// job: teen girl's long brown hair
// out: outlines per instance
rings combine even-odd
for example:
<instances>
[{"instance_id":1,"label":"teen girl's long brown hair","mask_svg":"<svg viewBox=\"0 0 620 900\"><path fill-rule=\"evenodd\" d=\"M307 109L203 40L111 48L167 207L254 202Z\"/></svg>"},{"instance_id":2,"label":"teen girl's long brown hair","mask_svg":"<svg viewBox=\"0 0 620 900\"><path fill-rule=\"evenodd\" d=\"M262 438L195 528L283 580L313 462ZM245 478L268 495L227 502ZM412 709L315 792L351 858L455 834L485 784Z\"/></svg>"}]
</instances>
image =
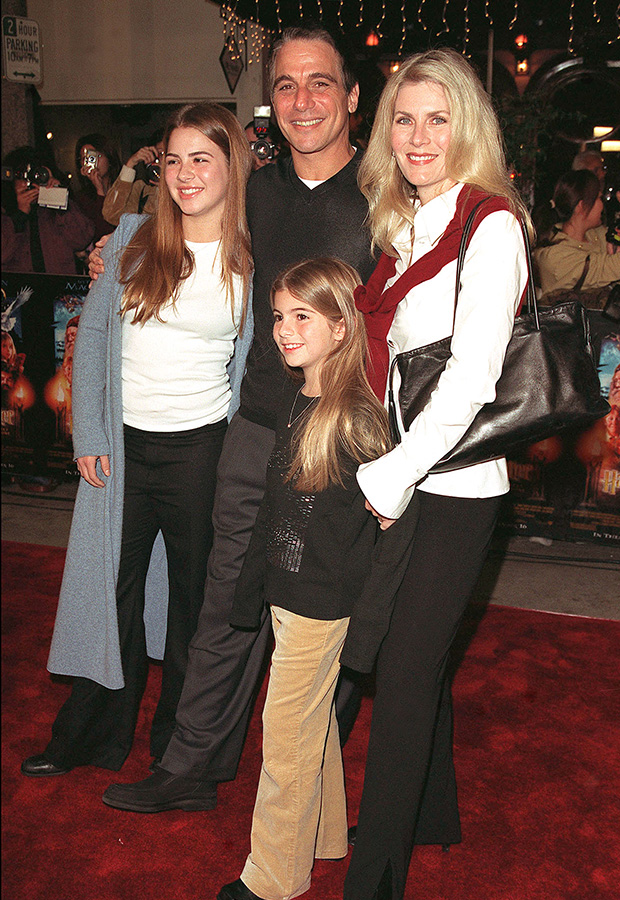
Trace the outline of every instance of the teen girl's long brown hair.
<instances>
[{"instance_id":1,"label":"teen girl's long brown hair","mask_svg":"<svg viewBox=\"0 0 620 900\"><path fill-rule=\"evenodd\" d=\"M300 262L288 268L275 279L271 294L272 305L278 291L286 290L303 303L325 317L334 327L344 322L344 338L324 361L320 371L321 394L318 402L297 431L293 439L292 462L287 477L298 491L313 492L324 490L330 483L343 484L344 462L362 463L383 455L391 446L386 412L373 393L366 376L367 342L363 316L354 306L353 292L361 282L360 276L351 266L335 258L324 257ZM288 369L298 377L298 369Z\"/></svg>"},{"instance_id":2,"label":"teen girl's long brown hair","mask_svg":"<svg viewBox=\"0 0 620 900\"><path fill-rule=\"evenodd\" d=\"M157 210L137 231L125 249L120 264L120 282L126 286L122 306L122 314L133 312L133 321L140 323L154 317L161 321L161 310L167 302L176 299L181 282L191 275L194 268L194 255L185 244L182 227L182 213L170 194L164 178L161 178ZM166 150L172 132L179 127L193 127L200 131L223 151L228 163L229 179L223 218L220 249L221 277L230 306L234 311L233 282L234 276L242 277L243 311L239 329L243 327L246 318L248 285L252 267L250 238L245 215L245 191L251 168L251 151L239 123L231 112L216 104L202 102L187 105L174 112L168 122L164 136L164 146Z\"/></svg>"}]
</instances>

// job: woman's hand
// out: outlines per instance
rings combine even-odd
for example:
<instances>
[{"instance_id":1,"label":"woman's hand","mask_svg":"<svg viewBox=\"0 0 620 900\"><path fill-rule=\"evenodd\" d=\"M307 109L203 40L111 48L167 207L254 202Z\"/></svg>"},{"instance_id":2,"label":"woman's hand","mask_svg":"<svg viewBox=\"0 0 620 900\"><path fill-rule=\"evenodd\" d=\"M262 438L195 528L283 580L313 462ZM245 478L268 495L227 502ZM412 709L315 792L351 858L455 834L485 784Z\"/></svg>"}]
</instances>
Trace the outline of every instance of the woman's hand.
<instances>
[{"instance_id":1,"label":"woman's hand","mask_svg":"<svg viewBox=\"0 0 620 900\"><path fill-rule=\"evenodd\" d=\"M33 205L37 202L39 191L38 185L29 188L26 181L22 179L16 179L15 184L15 193L18 209L25 214L29 214Z\"/></svg>"},{"instance_id":2,"label":"woman's hand","mask_svg":"<svg viewBox=\"0 0 620 900\"><path fill-rule=\"evenodd\" d=\"M105 487L105 483L98 477L96 470L96 464L99 459L102 470L105 476L109 477L111 473L108 454L103 456L86 456L77 458L76 462L80 475L90 484L95 487Z\"/></svg>"},{"instance_id":3,"label":"woman's hand","mask_svg":"<svg viewBox=\"0 0 620 900\"><path fill-rule=\"evenodd\" d=\"M397 519L391 519L383 516L376 511L369 502L370 501L366 500L365 505L366 509L370 511L377 519L379 523L381 530L387 530Z\"/></svg>"},{"instance_id":4,"label":"woman's hand","mask_svg":"<svg viewBox=\"0 0 620 900\"><path fill-rule=\"evenodd\" d=\"M86 173L96 191L99 196L105 196L106 192L106 187L100 173L97 168L92 172Z\"/></svg>"},{"instance_id":5,"label":"woman's hand","mask_svg":"<svg viewBox=\"0 0 620 900\"><path fill-rule=\"evenodd\" d=\"M128 159L125 165L129 168L135 168L142 161L146 166L157 162L159 155L156 147L152 146L146 146L141 148Z\"/></svg>"}]
</instances>

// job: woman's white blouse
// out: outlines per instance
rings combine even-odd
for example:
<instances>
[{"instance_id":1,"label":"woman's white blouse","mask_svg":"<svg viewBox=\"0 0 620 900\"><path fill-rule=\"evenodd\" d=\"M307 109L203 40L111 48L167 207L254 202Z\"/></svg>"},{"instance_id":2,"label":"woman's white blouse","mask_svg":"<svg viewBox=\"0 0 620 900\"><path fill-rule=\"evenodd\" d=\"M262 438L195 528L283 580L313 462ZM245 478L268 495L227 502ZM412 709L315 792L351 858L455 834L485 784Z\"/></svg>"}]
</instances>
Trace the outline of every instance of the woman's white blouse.
<instances>
[{"instance_id":1,"label":"woman's white blouse","mask_svg":"<svg viewBox=\"0 0 620 900\"><path fill-rule=\"evenodd\" d=\"M452 354L426 407L415 419L397 447L379 459L361 466L357 477L363 492L375 510L385 517L397 518L403 513L416 489L449 496L477 498L497 496L509 490L506 462L504 458L437 475L426 474L463 436L481 407L495 398L495 385L501 373L506 347L511 337L515 314L527 282L527 268L523 238L519 223L510 212L498 211L490 214L480 223L470 242L465 259L451 349ZM453 332L456 260L452 260L434 277L414 287L399 304L388 337L390 362L395 355L445 338ZM459 184L417 209L415 219L415 235L412 247L409 226L400 235L396 248L399 254L394 278L387 282L388 287L412 264L432 249L455 214L457 197L463 186Z\"/></svg>"}]
</instances>

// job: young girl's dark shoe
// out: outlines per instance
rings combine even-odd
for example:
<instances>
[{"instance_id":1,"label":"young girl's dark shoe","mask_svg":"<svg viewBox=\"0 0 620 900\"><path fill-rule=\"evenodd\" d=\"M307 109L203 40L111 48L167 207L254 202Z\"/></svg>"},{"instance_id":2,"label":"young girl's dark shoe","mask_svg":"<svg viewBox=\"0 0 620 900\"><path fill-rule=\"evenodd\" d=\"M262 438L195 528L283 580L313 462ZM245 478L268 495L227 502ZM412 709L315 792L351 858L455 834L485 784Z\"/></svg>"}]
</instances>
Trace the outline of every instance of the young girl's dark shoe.
<instances>
[{"instance_id":1,"label":"young girl's dark shoe","mask_svg":"<svg viewBox=\"0 0 620 900\"><path fill-rule=\"evenodd\" d=\"M217 896L217 900L263 900L249 889L240 878L235 881L223 886Z\"/></svg>"}]
</instances>

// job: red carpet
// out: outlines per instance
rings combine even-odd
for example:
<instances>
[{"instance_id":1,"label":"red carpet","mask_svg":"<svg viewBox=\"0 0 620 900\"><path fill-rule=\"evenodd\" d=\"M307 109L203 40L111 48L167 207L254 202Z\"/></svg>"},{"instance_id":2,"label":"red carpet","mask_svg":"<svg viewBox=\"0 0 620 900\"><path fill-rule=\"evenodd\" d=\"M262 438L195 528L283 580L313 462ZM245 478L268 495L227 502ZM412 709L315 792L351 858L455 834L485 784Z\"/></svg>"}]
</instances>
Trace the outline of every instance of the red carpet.
<instances>
[{"instance_id":1,"label":"red carpet","mask_svg":"<svg viewBox=\"0 0 620 900\"><path fill-rule=\"evenodd\" d=\"M415 850L406 900L604 900L618 897L620 880L620 702L618 686L620 623L493 607L484 612L473 608L463 629L460 647L464 657L454 682L457 760L464 841L444 854L437 846ZM11 900L214 900L221 883L237 878L248 850L250 820L260 761L260 717L255 713L237 781L222 786L217 810L201 813L172 812L149 816L119 812L102 805L100 795L111 780L130 781L143 777L149 761L145 722L153 711L159 670L153 665L134 749L118 779L111 773L86 767L53 779L28 779L19 774L20 759L45 747L53 718L69 687L49 677L45 665L64 553L54 548L5 542L3 560L3 898ZM367 699L345 752L351 822L355 821L361 786L371 704ZM347 861L317 863L308 900L336 900L340 897Z\"/></svg>"}]
</instances>

